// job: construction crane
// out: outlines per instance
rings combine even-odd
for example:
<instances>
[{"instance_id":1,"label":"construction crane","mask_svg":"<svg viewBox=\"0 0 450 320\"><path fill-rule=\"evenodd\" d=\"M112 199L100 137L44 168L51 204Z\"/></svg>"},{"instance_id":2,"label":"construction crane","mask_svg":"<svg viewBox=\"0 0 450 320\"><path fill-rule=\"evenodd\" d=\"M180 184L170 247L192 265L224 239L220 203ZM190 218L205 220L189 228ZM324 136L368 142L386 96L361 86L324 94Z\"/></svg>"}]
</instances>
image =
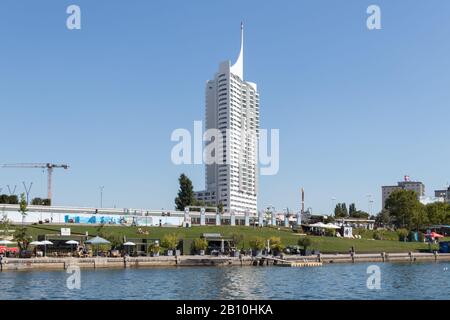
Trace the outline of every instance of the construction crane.
<instances>
[{"instance_id":1,"label":"construction crane","mask_svg":"<svg viewBox=\"0 0 450 320\"><path fill-rule=\"evenodd\" d=\"M0 166L3 168L34 168L47 169L47 176L48 174L47 183L47 190L48 194L47 197L50 201L51 204L52 202L52 181L53 169L57 168L61 168L66 170L70 167L69 166L64 164L60 165L48 163L22 163L18 164L4 164Z\"/></svg>"}]
</instances>

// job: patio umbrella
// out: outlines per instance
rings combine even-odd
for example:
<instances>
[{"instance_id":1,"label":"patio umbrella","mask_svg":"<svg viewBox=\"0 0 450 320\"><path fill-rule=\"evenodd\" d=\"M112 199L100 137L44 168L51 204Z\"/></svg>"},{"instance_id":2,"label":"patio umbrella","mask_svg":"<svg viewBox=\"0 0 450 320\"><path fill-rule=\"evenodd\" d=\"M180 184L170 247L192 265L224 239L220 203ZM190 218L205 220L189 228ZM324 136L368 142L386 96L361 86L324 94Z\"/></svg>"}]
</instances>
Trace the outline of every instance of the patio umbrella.
<instances>
[{"instance_id":1,"label":"patio umbrella","mask_svg":"<svg viewBox=\"0 0 450 320\"><path fill-rule=\"evenodd\" d=\"M136 246L136 244L132 242L126 242L122 245L128 247L128 254L130 254L130 252L129 252L131 247L134 246Z\"/></svg>"},{"instance_id":2,"label":"patio umbrella","mask_svg":"<svg viewBox=\"0 0 450 320\"><path fill-rule=\"evenodd\" d=\"M70 244L72 248L72 254L73 252L73 245L77 245L80 244L76 241L74 240L70 240L65 242L66 244Z\"/></svg>"},{"instance_id":3,"label":"patio umbrella","mask_svg":"<svg viewBox=\"0 0 450 320\"><path fill-rule=\"evenodd\" d=\"M42 242L43 246L44 244L44 256L46 256L46 249L47 245L53 245L53 243L51 241L45 240L43 241Z\"/></svg>"},{"instance_id":4,"label":"patio umbrella","mask_svg":"<svg viewBox=\"0 0 450 320\"><path fill-rule=\"evenodd\" d=\"M43 243L39 241L33 241L29 243L30 245L35 246L39 246L43 245ZM35 251L36 257L37 255L37 251Z\"/></svg>"},{"instance_id":5,"label":"patio umbrella","mask_svg":"<svg viewBox=\"0 0 450 320\"><path fill-rule=\"evenodd\" d=\"M110 244L110 241L107 240L98 236L95 237L90 239L86 241L85 240L85 244L97 245L97 256L98 254L98 246L102 244Z\"/></svg>"},{"instance_id":6,"label":"patio umbrella","mask_svg":"<svg viewBox=\"0 0 450 320\"><path fill-rule=\"evenodd\" d=\"M98 236L95 237L90 239L84 242L87 244L97 245L104 244L108 244L111 242L107 240Z\"/></svg>"},{"instance_id":7,"label":"patio umbrella","mask_svg":"<svg viewBox=\"0 0 450 320\"><path fill-rule=\"evenodd\" d=\"M6 245L13 244L15 243L8 240L0 240L0 245Z\"/></svg>"},{"instance_id":8,"label":"patio umbrella","mask_svg":"<svg viewBox=\"0 0 450 320\"><path fill-rule=\"evenodd\" d=\"M30 245L37 246L43 245L43 243L39 241L33 241L29 243Z\"/></svg>"},{"instance_id":9,"label":"patio umbrella","mask_svg":"<svg viewBox=\"0 0 450 320\"><path fill-rule=\"evenodd\" d=\"M329 223L323 228L336 229L340 229L340 227L335 225L331 223Z\"/></svg>"}]
</instances>

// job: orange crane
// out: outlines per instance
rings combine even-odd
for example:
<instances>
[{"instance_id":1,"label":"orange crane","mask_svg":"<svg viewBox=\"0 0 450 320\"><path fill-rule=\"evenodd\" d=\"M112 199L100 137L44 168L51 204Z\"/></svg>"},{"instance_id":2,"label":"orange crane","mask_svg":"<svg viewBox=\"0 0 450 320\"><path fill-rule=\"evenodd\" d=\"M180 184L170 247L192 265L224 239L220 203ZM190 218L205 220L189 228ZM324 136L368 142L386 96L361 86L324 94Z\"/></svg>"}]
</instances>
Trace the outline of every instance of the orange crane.
<instances>
[{"instance_id":1,"label":"orange crane","mask_svg":"<svg viewBox=\"0 0 450 320\"><path fill-rule=\"evenodd\" d=\"M47 197L50 201L50 205L52 202L52 181L53 169L57 168L61 168L66 170L70 167L69 166L64 164L60 165L48 163L22 163L18 164L4 164L0 166L3 168L36 168L47 169L47 177L48 175L47 181L48 185L47 186L47 190L48 194Z\"/></svg>"}]
</instances>

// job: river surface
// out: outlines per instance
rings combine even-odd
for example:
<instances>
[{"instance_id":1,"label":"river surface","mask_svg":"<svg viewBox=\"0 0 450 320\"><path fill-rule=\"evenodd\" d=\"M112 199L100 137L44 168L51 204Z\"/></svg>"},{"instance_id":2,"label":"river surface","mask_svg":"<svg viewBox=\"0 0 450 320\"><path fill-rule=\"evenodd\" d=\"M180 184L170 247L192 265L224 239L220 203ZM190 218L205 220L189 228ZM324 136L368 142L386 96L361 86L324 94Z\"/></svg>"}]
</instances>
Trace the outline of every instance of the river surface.
<instances>
[{"instance_id":1,"label":"river surface","mask_svg":"<svg viewBox=\"0 0 450 320\"><path fill-rule=\"evenodd\" d=\"M321 299L450 299L450 263L386 263L374 264L379 267L380 275L379 282L374 278L378 274L367 273L369 267L375 265L370 263L344 264L329 264L322 267L299 268L279 267L188 267L168 268L87 270L83 268L80 272L80 289L76 289L77 283L67 271L23 271L19 272L7 271L0 274L0 299L157 299L275 299L279 300L292 299L298 300ZM369 287L374 288L378 282L381 289L369 289L367 284L369 278Z\"/></svg>"}]
</instances>

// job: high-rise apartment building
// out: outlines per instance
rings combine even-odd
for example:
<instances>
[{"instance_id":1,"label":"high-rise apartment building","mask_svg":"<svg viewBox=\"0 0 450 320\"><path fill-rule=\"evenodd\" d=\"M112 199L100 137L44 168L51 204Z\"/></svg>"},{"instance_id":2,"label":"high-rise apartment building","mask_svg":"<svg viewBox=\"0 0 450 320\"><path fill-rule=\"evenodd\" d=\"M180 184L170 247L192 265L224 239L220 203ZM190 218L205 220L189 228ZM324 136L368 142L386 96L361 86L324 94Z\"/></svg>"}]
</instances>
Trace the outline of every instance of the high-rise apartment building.
<instances>
[{"instance_id":1,"label":"high-rise apartment building","mask_svg":"<svg viewBox=\"0 0 450 320\"><path fill-rule=\"evenodd\" d=\"M220 155L221 162L206 164L205 175L206 191L196 192L196 198L214 205L223 204L225 212L241 214L247 212L255 215L257 211L258 177L257 150L259 135L259 96L256 84L244 80L244 34L243 25L241 25L241 46L239 56L233 65L229 60L221 63L218 71L212 80L206 82L206 92L205 129L218 129L223 137L223 149Z\"/></svg>"}]
</instances>

